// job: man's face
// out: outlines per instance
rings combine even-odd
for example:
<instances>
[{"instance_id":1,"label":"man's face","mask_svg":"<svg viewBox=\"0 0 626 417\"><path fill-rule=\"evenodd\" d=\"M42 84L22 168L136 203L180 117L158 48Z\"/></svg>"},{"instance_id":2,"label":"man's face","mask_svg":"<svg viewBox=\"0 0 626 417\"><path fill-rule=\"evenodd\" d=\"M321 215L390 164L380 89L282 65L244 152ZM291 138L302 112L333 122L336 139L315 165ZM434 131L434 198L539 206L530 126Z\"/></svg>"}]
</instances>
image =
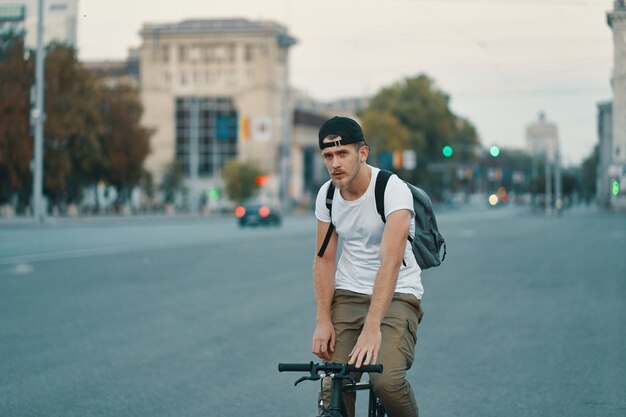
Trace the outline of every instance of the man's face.
<instances>
[{"instance_id":1,"label":"man's face","mask_svg":"<svg viewBox=\"0 0 626 417\"><path fill-rule=\"evenodd\" d=\"M358 149L357 145L353 144L338 146L333 146L322 150L322 156L334 186L338 189L345 189L360 171L361 165L365 162L366 154L366 147L362 147ZM325 139L324 142L333 141L337 139L329 140Z\"/></svg>"}]
</instances>

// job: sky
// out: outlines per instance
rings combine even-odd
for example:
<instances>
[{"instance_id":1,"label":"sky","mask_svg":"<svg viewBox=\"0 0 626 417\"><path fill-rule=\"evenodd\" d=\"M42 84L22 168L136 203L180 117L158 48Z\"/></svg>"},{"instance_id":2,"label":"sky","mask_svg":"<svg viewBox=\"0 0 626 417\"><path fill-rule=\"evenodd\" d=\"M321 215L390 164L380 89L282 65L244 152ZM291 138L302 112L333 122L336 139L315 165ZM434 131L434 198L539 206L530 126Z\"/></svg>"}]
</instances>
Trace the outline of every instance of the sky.
<instances>
[{"instance_id":1,"label":"sky","mask_svg":"<svg viewBox=\"0 0 626 417\"><path fill-rule=\"evenodd\" d=\"M498 145L503 148L520 149L525 147L525 126L537 120L539 112L545 112L547 119L557 124L564 164L569 166L578 164L590 155L598 140L596 127L597 103L612 98L610 81L613 64L613 37L605 13L613 8L613 0L254 0L106 0L79 0L78 39L79 56L83 60L124 59L129 47L140 46L139 32L143 24L174 22L191 18L245 18L253 20L271 20L285 25L298 42L291 50L290 63L291 85L318 100L377 94L380 89L420 74L426 74L435 80L438 87L450 96L450 107L455 114L469 119L476 126L483 146Z\"/></svg>"}]
</instances>

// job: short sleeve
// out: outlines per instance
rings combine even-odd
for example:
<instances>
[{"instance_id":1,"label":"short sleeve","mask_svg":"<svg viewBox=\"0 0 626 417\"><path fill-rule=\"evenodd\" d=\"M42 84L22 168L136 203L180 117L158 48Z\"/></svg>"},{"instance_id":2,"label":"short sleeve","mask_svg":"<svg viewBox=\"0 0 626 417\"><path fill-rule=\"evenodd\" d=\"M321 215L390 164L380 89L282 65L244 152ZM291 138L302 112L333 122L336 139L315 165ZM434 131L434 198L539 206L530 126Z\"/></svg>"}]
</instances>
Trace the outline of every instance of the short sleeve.
<instances>
[{"instance_id":1,"label":"short sleeve","mask_svg":"<svg viewBox=\"0 0 626 417\"><path fill-rule=\"evenodd\" d=\"M326 205L326 195L331 182L330 180L323 184L320 188L317 195L315 209L315 215L317 219L323 222L329 223L331 222L330 213Z\"/></svg>"},{"instance_id":2,"label":"short sleeve","mask_svg":"<svg viewBox=\"0 0 626 417\"><path fill-rule=\"evenodd\" d=\"M386 219L391 213L398 210L405 209L410 211L413 218L415 215L413 204L413 199L412 194L408 186L396 175L392 175L389 179L385 192L384 200L385 214Z\"/></svg>"}]
</instances>

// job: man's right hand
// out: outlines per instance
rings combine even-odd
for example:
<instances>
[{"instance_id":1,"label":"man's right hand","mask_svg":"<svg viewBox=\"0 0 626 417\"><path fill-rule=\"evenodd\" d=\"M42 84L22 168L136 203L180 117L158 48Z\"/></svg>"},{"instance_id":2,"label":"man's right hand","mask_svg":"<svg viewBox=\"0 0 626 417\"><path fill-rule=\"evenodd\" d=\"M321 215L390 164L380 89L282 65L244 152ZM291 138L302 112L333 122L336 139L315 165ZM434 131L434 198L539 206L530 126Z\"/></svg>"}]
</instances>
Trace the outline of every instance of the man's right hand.
<instances>
[{"instance_id":1,"label":"man's right hand","mask_svg":"<svg viewBox=\"0 0 626 417\"><path fill-rule=\"evenodd\" d=\"M312 351L315 355L324 360L329 361L331 360L331 355L335 349L335 331L332 322L329 320L317 324L313 335L312 344Z\"/></svg>"}]
</instances>

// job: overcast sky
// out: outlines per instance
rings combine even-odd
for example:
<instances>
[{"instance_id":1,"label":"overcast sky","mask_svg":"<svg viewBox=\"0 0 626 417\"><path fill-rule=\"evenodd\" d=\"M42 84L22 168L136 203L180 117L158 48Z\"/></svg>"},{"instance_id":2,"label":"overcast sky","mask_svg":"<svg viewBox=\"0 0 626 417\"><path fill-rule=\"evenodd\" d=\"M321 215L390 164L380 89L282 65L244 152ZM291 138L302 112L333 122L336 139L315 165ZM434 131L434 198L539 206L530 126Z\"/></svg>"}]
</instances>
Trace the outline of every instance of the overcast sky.
<instances>
[{"instance_id":1,"label":"overcast sky","mask_svg":"<svg viewBox=\"0 0 626 417\"><path fill-rule=\"evenodd\" d=\"M140 45L138 33L144 23L174 22L190 18L242 18L272 20L284 24L299 41L291 50L291 84L316 99L325 100L350 96L370 95L406 77L424 73L435 79L439 88L451 95L451 110L475 123L483 145L497 144L506 148L523 148L525 125L537 119L538 111L545 111L548 119L557 124L566 165L577 164L590 154L598 140L596 130L597 103L611 98L610 78L613 65L612 33L606 22L606 12L614 7L611 0L219 0L79 0L79 54L82 60L125 59L128 47Z\"/></svg>"}]
</instances>

